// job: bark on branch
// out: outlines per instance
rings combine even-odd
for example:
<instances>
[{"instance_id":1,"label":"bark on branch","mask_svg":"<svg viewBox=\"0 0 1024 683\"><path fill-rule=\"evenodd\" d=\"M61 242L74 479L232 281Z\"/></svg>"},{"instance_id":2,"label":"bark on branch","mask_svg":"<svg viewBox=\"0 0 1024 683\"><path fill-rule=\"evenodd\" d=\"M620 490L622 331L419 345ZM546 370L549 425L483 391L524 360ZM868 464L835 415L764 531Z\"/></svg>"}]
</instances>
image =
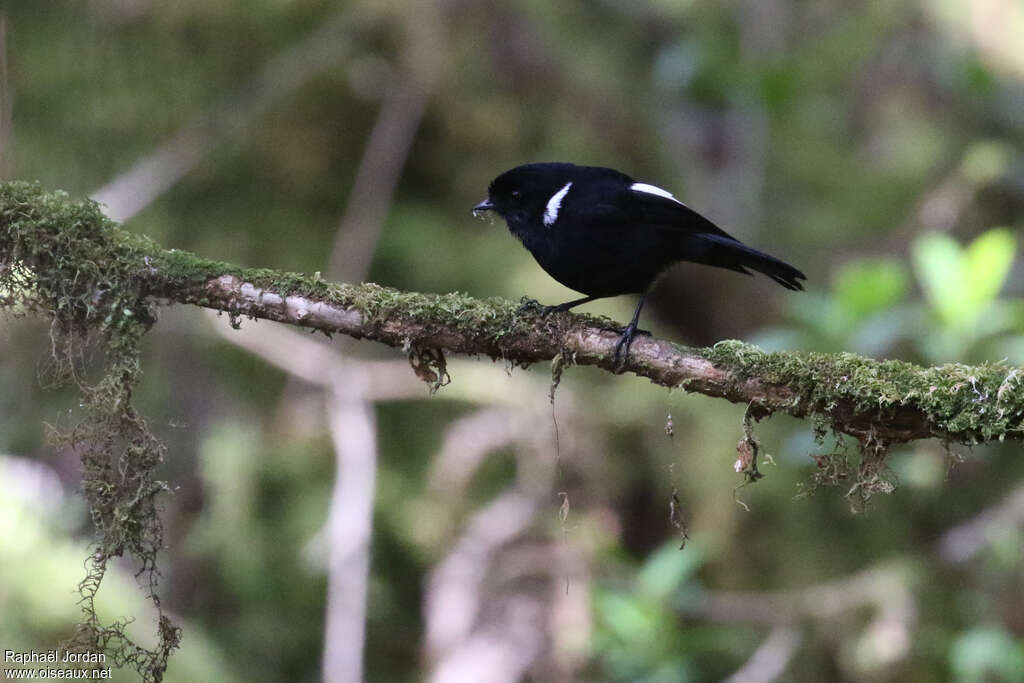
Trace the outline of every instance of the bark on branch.
<instances>
[{"instance_id":1,"label":"bark on branch","mask_svg":"<svg viewBox=\"0 0 1024 683\"><path fill-rule=\"evenodd\" d=\"M614 372L612 352L618 336L610 320L566 313L541 318L537 309L500 299L479 300L460 293L434 295L399 291L369 283L356 285L329 283L318 277L234 266L159 247L116 228L91 201L79 202L25 183L0 184L0 261L6 271L31 272L30 284L44 294L38 308L83 307L81 324L110 319L105 307L124 300L126 293L147 304L154 301L194 304L240 316L266 319L373 341L404 350L420 362L421 376L444 375L443 353L483 355L520 365L554 360L559 368L567 364L590 365ZM659 384L747 405L757 419L779 412L816 421L816 427L854 435L864 446L880 446L931 437L967 444L1024 436L1024 389L1021 369L997 363L975 366L956 364L927 368L897 361L880 361L851 355L794 352L766 353L748 344L729 340L708 348L687 348L659 338L641 337L635 340L625 370ZM73 272L76 290L66 283Z\"/></svg>"},{"instance_id":2,"label":"bark on branch","mask_svg":"<svg viewBox=\"0 0 1024 683\"><path fill-rule=\"evenodd\" d=\"M650 379L654 383L750 405L758 418L780 411L799 418L824 417L839 431L864 439L894 443L932 436L970 444L1002 436L1019 439L1022 434L1020 399L1023 391L1019 369L1000 365L980 366L952 365L924 368L896 361L877 361L848 354L766 353L748 344L730 340L705 349L686 348L666 340L640 336L634 343L625 370ZM550 321L517 309L519 305L501 301L476 301L459 294L429 296L386 291L389 295L413 297L408 303L395 306L382 315L369 316L359 307L264 289L235 275L223 275L203 283L203 305L238 315L273 320L371 340L403 349L435 348L450 352L501 358L523 366L560 357L575 365L591 365L614 372L613 350L618 337L615 323L583 315L563 314ZM468 328L460 318L461 312L476 320L483 310L493 316L484 329ZM998 425L988 425L985 414L1006 415L1004 430ZM192 297L170 296L177 301L189 301ZM376 285L360 285L373 291Z\"/></svg>"}]
</instances>

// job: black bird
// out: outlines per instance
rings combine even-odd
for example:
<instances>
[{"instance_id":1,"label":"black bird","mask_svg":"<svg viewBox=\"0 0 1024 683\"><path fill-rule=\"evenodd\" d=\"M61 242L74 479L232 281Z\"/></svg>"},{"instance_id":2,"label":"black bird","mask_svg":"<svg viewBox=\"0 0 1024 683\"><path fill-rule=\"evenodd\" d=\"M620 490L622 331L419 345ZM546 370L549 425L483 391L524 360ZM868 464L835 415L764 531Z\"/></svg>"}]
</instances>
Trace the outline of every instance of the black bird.
<instances>
[{"instance_id":1,"label":"black bird","mask_svg":"<svg viewBox=\"0 0 1024 683\"><path fill-rule=\"evenodd\" d=\"M632 177L610 168L579 166L568 163L535 163L518 166L496 177L490 185L487 199L474 207L473 214L494 210L506 220L509 230L529 250L541 267L558 282L587 296L544 309L544 313L563 311L597 299L636 292L641 298L629 326L625 327L614 350L617 367L628 355L646 295L659 275L675 262L686 261L719 267L750 275L749 269L761 272L790 290L802 290L803 273L790 265L741 243L659 187L635 181Z\"/></svg>"}]
</instances>

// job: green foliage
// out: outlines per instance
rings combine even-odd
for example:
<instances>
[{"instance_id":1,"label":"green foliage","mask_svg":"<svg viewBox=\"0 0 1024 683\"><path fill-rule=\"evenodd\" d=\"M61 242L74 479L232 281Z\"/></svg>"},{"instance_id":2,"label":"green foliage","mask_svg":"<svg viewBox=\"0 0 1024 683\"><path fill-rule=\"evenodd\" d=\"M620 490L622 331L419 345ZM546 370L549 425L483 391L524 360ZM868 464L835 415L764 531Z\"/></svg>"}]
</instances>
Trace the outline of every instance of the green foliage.
<instances>
[{"instance_id":1,"label":"green foliage","mask_svg":"<svg viewBox=\"0 0 1024 683\"><path fill-rule=\"evenodd\" d=\"M1003 681L1008 682L1024 680L1024 648L1019 639L1001 628L979 626L963 633L954 642L950 650L951 667L957 680L966 683L979 683L983 681Z\"/></svg>"},{"instance_id":2,"label":"green foliage","mask_svg":"<svg viewBox=\"0 0 1024 683\"><path fill-rule=\"evenodd\" d=\"M930 306L940 324L936 336L922 340L932 357L962 357L968 349L982 339L1014 329L1016 325L1007 305L997 299L1006 282L1016 250L1016 239L1008 229L993 229L978 236L966 249L962 249L951 237L939 234L924 235L915 242L913 256L915 270Z\"/></svg>"},{"instance_id":3,"label":"green foliage","mask_svg":"<svg viewBox=\"0 0 1024 683\"><path fill-rule=\"evenodd\" d=\"M908 294L909 278L906 267L895 258L856 259L840 267L832 279L832 293L813 291L788 305L789 316L799 324L800 328L789 333L778 330L762 334L758 341L772 348L788 348L794 345L824 351L836 351L847 350L872 356L888 348L905 334L905 316L898 308Z\"/></svg>"},{"instance_id":4,"label":"green foliage","mask_svg":"<svg viewBox=\"0 0 1024 683\"><path fill-rule=\"evenodd\" d=\"M704 557L699 548L689 548L690 552L682 553L676 544L670 543L662 546L650 555L636 577L636 585L638 594L657 601L668 601L678 590L703 564Z\"/></svg>"},{"instance_id":5,"label":"green foliage","mask_svg":"<svg viewBox=\"0 0 1024 683\"><path fill-rule=\"evenodd\" d=\"M600 590L593 597L598 632L596 643L605 680L618 681L645 681L651 683L698 680L694 649L700 638L688 633L679 622L676 610L684 589L693 579L693 575L703 564L704 558L698 547L691 545L681 552L676 543L668 543L656 550L639 569L632 588ZM690 585L690 593L697 588Z\"/></svg>"},{"instance_id":6,"label":"green foliage","mask_svg":"<svg viewBox=\"0 0 1024 683\"><path fill-rule=\"evenodd\" d=\"M860 259L847 264L837 271L829 294L814 293L791 306L789 315L800 327L788 330L778 329L759 339L771 349L787 342L824 351L848 349L871 355L881 355L902 344L914 344L923 362L929 363L990 358L997 343L1019 329L1024 320L1024 300L999 297L1009 280L1017 245L1016 237L1005 227L985 231L964 249L950 236L931 232L916 238L911 247L912 268L925 299L910 300L908 269L901 260L891 257ZM1012 363L1024 362L1024 354L1011 352L1009 359Z\"/></svg>"},{"instance_id":7,"label":"green foliage","mask_svg":"<svg viewBox=\"0 0 1024 683\"><path fill-rule=\"evenodd\" d=\"M833 280L833 290L836 304L840 311L849 316L850 320L844 327L848 331L863 323L868 316L888 310L902 301L908 290L908 280L906 271L898 260L890 258L881 258L868 261L862 260L851 263L838 270Z\"/></svg>"}]
</instances>

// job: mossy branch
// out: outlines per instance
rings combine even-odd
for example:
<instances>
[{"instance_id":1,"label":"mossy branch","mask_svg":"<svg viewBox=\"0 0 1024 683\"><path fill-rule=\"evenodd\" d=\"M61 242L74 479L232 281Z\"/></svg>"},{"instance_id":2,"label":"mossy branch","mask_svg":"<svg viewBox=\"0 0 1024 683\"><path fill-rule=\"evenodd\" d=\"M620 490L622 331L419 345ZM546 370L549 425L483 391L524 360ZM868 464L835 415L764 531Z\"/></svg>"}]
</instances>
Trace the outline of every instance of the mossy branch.
<instances>
[{"instance_id":1,"label":"mossy branch","mask_svg":"<svg viewBox=\"0 0 1024 683\"><path fill-rule=\"evenodd\" d=\"M262 318L383 343L407 352L415 373L437 389L447 381L444 352L485 355L521 366L554 359L553 388L563 367L589 364L614 373L613 350L619 336L610 320L565 313L542 318L538 308L500 299L479 300L460 293L437 295L403 292L369 283L359 285L328 283L319 277L244 268L161 247L116 227L93 201L77 201L29 183L0 183L0 307L16 315L38 312L50 317L55 379L77 383L82 392L84 421L70 433L56 436L82 452L83 488L99 538L80 588L84 618L66 649L111 652L115 664L133 666L145 681L160 682L181 633L160 608L156 556L164 541L156 500L167 487L154 476L165 450L132 407L132 391L140 376L140 340L156 320L156 304L172 302L193 304L227 312L235 324L240 316ZM813 420L818 434L829 430L857 437L862 455L854 491L866 499L872 491L887 490L883 461L889 445L929 437L966 444L1024 436L1024 392L1021 369L1000 364L921 367L897 361L879 361L848 354L768 353L734 340L697 350L646 336L636 340L624 369L667 387L676 387L746 405L744 443L750 460L757 458L750 420L780 413ZM128 554L137 560L144 589L157 611L157 647L146 650L130 640L123 621L102 625L93 606L110 558ZM91 385L78 373L83 346L96 339L106 359L104 377ZM845 454L819 457L822 478L838 481L846 475ZM746 475L758 473L754 461Z\"/></svg>"},{"instance_id":2,"label":"mossy branch","mask_svg":"<svg viewBox=\"0 0 1024 683\"><path fill-rule=\"evenodd\" d=\"M318 277L260 269L249 269L163 248L121 230L107 220L96 205L24 183L8 183L0 191L0 262L31 270L38 289L48 289L54 279L76 277L78 290L49 305L76 303L86 312L108 308L128 286L139 299L193 304L226 312L233 317L261 318L371 340L417 354L437 350L498 358L520 365L552 360L559 355L577 365L591 365L614 372L612 351L618 336L611 321L586 315L558 314L544 318L519 303L500 299L478 299L459 293L436 295L399 291L370 283L355 285L326 282ZM966 444L1024 436L1024 386L1021 369L998 363L973 366L955 364L926 368L899 361L879 361L854 355L794 352L767 353L742 342L726 341L709 348L687 348L665 340L639 336L624 369L657 383L748 405L757 419L779 412L814 420L838 432L854 435L862 444L903 442L930 437ZM39 262L24 259L30 244L54 244L52 233L79 230L84 223L93 228L82 233L87 242L60 241L65 252ZM98 261L105 267L84 278Z\"/></svg>"}]
</instances>

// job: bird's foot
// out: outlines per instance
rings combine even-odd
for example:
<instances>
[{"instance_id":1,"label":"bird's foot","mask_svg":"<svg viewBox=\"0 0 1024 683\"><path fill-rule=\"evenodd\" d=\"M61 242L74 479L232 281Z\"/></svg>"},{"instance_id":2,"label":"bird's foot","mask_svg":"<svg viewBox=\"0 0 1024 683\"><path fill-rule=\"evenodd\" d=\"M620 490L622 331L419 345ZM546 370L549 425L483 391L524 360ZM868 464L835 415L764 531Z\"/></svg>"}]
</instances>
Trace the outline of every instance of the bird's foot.
<instances>
[{"instance_id":1,"label":"bird's foot","mask_svg":"<svg viewBox=\"0 0 1024 683\"><path fill-rule=\"evenodd\" d=\"M644 330L640 330L633 325L629 325L621 330L621 335L614 348L613 363L613 368L616 373L620 373L624 370L632 342L637 335L643 335L650 336L651 332Z\"/></svg>"}]
</instances>

